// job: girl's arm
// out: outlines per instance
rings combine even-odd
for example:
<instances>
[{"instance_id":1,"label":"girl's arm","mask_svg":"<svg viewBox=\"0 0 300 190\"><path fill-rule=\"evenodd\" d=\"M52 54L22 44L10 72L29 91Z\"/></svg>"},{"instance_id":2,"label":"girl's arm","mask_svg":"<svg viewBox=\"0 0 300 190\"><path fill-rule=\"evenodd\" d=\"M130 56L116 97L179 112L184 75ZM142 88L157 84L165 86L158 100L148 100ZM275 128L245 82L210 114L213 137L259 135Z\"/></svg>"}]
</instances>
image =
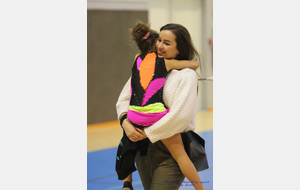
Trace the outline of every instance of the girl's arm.
<instances>
[{"instance_id":1,"label":"girl's arm","mask_svg":"<svg viewBox=\"0 0 300 190\"><path fill-rule=\"evenodd\" d=\"M164 59L167 71L172 70L170 69L175 69L180 70L185 68L189 68L195 70L201 65L199 63L195 61L185 60L168 59ZM139 52L137 55L136 53L134 60L136 60L136 59L140 54Z\"/></svg>"},{"instance_id":2,"label":"girl's arm","mask_svg":"<svg viewBox=\"0 0 300 190\"><path fill-rule=\"evenodd\" d=\"M179 69L189 68L195 70L201 65L199 63L195 61L185 60L168 59L164 59L165 61L165 63L167 71L172 70L170 69L174 69L181 70Z\"/></svg>"}]
</instances>

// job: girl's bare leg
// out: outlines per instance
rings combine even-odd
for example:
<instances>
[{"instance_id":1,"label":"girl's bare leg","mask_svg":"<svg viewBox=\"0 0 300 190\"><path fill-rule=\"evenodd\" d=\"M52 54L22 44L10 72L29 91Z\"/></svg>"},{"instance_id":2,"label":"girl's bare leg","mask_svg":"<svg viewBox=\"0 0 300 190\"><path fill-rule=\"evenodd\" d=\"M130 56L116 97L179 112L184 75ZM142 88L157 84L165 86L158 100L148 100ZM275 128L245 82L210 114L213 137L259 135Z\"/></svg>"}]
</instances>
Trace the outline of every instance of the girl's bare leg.
<instances>
[{"instance_id":1,"label":"girl's bare leg","mask_svg":"<svg viewBox=\"0 0 300 190\"><path fill-rule=\"evenodd\" d=\"M171 154L172 156L178 164L182 172L188 180L192 183L196 190L204 190L204 186L203 185L197 171L195 167L186 153L183 144L180 134L175 134L175 135L167 139L161 140L163 143L167 148Z\"/></svg>"},{"instance_id":2,"label":"girl's bare leg","mask_svg":"<svg viewBox=\"0 0 300 190\"><path fill-rule=\"evenodd\" d=\"M132 190L133 189L132 184L132 173L128 175L123 181L123 186L122 190Z\"/></svg>"},{"instance_id":3,"label":"girl's bare leg","mask_svg":"<svg viewBox=\"0 0 300 190\"><path fill-rule=\"evenodd\" d=\"M132 173L128 175L123 181L124 184L126 181L129 181L131 184L133 180L132 179Z\"/></svg>"}]
</instances>

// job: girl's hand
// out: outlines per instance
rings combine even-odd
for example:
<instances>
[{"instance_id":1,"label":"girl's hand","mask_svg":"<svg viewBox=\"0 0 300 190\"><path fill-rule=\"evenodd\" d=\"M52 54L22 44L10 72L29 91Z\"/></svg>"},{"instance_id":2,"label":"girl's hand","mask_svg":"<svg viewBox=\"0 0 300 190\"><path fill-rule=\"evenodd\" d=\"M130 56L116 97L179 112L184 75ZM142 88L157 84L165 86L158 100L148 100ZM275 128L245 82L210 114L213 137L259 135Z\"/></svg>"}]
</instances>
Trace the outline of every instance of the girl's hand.
<instances>
[{"instance_id":1,"label":"girl's hand","mask_svg":"<svg viewBox=\"0 0 300 190\"><path fill-rule=\"evenodd\" d=\"M129 139L133 142L136 142L144 139L147 138L143 130L139 129L140 128L136 128L127 120L129 119L125 119L122 124L124 130Z\"/></svg>"}]
</instances>

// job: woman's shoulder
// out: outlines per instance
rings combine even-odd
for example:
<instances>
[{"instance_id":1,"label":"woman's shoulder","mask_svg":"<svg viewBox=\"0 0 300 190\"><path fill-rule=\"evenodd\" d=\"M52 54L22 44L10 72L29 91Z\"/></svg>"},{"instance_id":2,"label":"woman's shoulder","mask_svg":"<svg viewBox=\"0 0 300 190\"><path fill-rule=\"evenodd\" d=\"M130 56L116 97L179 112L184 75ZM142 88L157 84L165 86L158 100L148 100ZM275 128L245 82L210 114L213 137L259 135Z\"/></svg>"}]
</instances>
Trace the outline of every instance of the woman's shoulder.
<instances>
[{"instance_id":1,"label":"woman's shoulder","mask_svg":"<svg viewBox=\"0 0 300 190\"><path fill-rule=\"evenodd\" d=\"M193 74L197 75L196 71L192 69L188 68L183 68L185 69L180 70L180 72L186 74L190 74L195 75Z\"/></svg>"},{"instance_id":2,"label":"woman's shoulder","mask_svg":"<svg viewBox=\"0 0 300 190\"><path fill-rule=\"evenodd\" d=\"M175 75L177 75L178 78L185 79L199 79L197 78L197 74L194 70L187 68L180 70L175 70L173 69L170 74Z\"/></svg>"}]
</instances>

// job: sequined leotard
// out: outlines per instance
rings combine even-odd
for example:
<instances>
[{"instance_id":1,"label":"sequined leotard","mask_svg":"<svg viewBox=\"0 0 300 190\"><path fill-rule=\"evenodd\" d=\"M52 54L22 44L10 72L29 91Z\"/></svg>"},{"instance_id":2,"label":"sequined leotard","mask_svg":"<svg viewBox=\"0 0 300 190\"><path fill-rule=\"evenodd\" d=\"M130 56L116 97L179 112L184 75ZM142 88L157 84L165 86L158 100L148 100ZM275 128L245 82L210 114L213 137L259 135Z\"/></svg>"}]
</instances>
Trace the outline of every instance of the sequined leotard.
<instances>
[{"instance_id":1,"label":"sequined leotard","mask_svg":"<svg viewBox=\"0 0 300 190\"><path fill-rule=\"evenodd\" d=\"M146 54L142 54L137 57L132 68L131 87L131 92L130 105L127 114L128 118L134 126L142 129L155 123L170 111L168 110L163 102L162 94L166 76L168 72L163 58L159 58L155 52ZM123 136L118 147L116 161L116 170L119 180L123 180L130 174L136 170L134 163L134 158L138 150L141 155L146 155L149 142L150 142L148 138L137 142L132 142L123 130Z\"/></svg>"},{"instance_id":2,"label":"sequined leotard","mask_svg":"<svg viewBox=\"0 0 300 190\"><path fill-rule=\"evenodd\" d=\"M128 112L128 119L137 127L141 128L146 127L152 125L162 118L166 114L170 111L167 109L163 102L162 94L166 76L167 75L167 71L164 60L163 58L159 58L155 52L151 52L153 53L143 54L137 57L135 62L132 68L131 89L131 95L130 104Z\"/></svg>"}]
</instances>

